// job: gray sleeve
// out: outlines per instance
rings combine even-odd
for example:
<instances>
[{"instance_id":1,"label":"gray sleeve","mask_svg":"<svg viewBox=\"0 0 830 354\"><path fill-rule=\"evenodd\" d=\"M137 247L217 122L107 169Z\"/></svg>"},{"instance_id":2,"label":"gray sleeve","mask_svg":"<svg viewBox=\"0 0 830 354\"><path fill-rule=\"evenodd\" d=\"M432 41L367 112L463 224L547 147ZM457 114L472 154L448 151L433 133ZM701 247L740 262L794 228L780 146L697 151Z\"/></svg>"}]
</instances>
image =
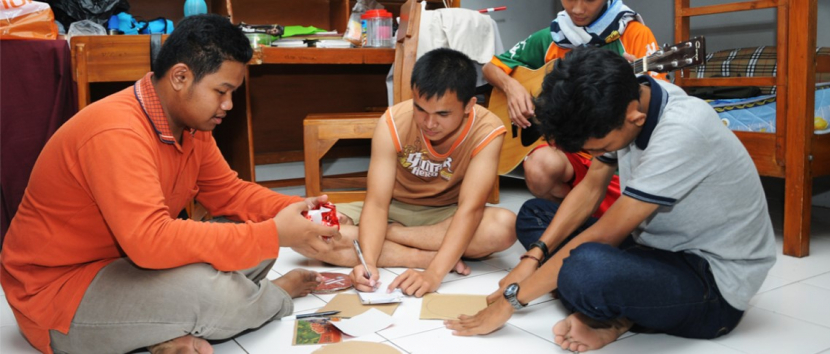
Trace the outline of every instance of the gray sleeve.
<instances>
[{"instance_id":1,"label":"gray sleeve","mask_svg":"<svg viewBox=\"0 0 830 354\"><path fill-rule=\"evenodd\" d=\"M680 123L681 119L658 125L653 134L647 148L643 153L636 169L632 171L631 180L627 184L623 194L641 201L660 205L669 206L673 205L699 184L716 169L717 151L711 151L711 145L706 135L693 125Z\"/></svg>"}]
</instances>

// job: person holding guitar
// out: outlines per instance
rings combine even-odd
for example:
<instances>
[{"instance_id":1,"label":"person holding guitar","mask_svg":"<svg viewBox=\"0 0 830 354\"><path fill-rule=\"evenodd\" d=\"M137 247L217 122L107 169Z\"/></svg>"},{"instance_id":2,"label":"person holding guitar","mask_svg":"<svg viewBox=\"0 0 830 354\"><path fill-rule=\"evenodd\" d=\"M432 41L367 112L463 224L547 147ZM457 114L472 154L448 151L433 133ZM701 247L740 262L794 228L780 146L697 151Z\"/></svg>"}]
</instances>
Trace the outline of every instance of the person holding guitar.
<instances>
[{"instance_id":1,"label":"person holding guitar","mask_svg":"<svg viewBox=\"0 0 830 354\"><path fill-rule=\"evenodd\" d=\"M650 29L643 24L642 18L619 0L562 0L564 11L560 12L549 28L543 29L531 35L508 51L495 57L483 67L483 73L488 82L506 95L507 112L499 112L494 92L489 108L506 122L513 124L513 136L508 132L502 154L502 164L511 159L516 160L498 172L504 173L503 169L513 169L522 159L526 182L529 190L535 197L559 202L583 179L591 162L591 156L584 152L566 153L540 139L531 122L535 112L532 97L526 86L510 76L519 68L540 69L548 63L562 57L573 48L581 46L592 46L603 47L621 55L629 54L639 58L660 50ZM604 200L594 216L600 217L620 195L619 180L615 177L609 187ZM517 237L527 249L536 239L525 237L529 233L521 231L523 215L521 210L517 222ZM520 144L518 134L534 134L534 139L526 142L523 135ZM651 72L652 77L666 79L665 75ZM505 114L509 116L509 122L504 119ZM545 74L541 70L537 76Z\"/></svg>"},{"instance_id":2,"label":"person holding guitar","mask_svg":"<svg viewBox=\"0 0 830 354\"><path fill-rule=\"evenodd\" d=\"M565 151L587 150L595 159L583 181L571 191L560 206L540 213L538 223L551 225L541 237L539 247L529 250L517 266L500 282L501 289L488 296L489 306L474 316L464 316L445 324L459 336L491 333L532 300L557 289L562 304L573 313L553 326L554 341L563 349L581 352L602 348L627 331L662 333L688 338L710 339L725 335L735 328L776 260L775 241L765 196L755 165L739 139L721 123L715 110L707 102L687 95L680 87L645 75L635 76L625 59L596 47L573 49L545 78L541 92L534 102L541 133ZM617 169L623 186L623 194L598 221L590 218ZM547 252L549 246L564 244L558 251Z\"/></svg>"}]
</instances>

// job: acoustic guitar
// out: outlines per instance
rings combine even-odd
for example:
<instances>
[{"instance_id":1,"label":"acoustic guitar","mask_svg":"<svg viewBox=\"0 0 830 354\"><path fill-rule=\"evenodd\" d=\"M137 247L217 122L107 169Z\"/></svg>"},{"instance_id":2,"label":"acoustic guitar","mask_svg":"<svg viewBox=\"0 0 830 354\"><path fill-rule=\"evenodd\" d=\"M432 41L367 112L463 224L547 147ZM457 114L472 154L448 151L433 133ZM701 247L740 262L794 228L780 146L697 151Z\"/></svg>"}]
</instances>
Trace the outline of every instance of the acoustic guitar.
<instances>
[{"instance_id":1,"label":"acoustic guitar","mask_svg":"<svg viewBox=\"0 0 830 354\"><path fill-rule=\"evenodd\" d=\"M507 96L501 89L493 88L490 98L488 109L500 118L506 127L512 127L504 139L498 169L499 175L503 175L516 168L530 151L541 144L545 143L534 123L529 129L522 129L512 124L509 118ZM633 69L638 75L649 71L658 72L667 72L701 64L705 61L705 39L701 37L696 37L686 41L670 46L666 46L653 54L635 61L631 63ZM534 97L538 96L545 75L551 71L556 61L555 60L538 69L532 70L521 66L516 68L510 76L515 79Z\"/></svg>"}]
</instances>

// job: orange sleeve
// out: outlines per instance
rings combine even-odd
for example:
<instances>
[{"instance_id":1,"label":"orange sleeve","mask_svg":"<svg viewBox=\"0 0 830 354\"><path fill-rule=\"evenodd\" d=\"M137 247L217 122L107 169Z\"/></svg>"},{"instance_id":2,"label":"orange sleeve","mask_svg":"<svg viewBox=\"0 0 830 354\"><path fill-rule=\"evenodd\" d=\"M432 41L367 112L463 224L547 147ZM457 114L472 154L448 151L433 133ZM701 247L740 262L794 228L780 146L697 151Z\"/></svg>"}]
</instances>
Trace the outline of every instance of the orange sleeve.
<instances>
[{"instance_id":1,"label":"orange sleeve","mask_svg":"<svg viewBox=\"0 0 830 354\"><path fill-rule=\"evenodd\" d=\"M208 263L220 271L240 270L255 266L263 260L277 257L279 252L279 242L275 223L270 220L240 224L222 223L206 223L173 218L166 204L160 181L161 174L154 158L154 153L148 142L131 130L99 132L78 149L78 166L80 177L88 186L90 193L120 248L138 266L151 269L166 269L194 263ZM232 188L245 189L233 184ZM219 180L230 178L226 176Z\"/></svg>"},{"instance_id":2,"label":"orange sleeve","mask_svg":"<svg viewBox=\"0 0 830 354\"><path fill-rule=\"evenodd\" d=\"M290 204L304 200L303 198L279 194L257 184L241 180L236 172L232 170L222 155L215 142L214 138L210 134L208 141L198 143L201 147L202 162L197 181L199 192L196 199L214 215L222 215L236 221L249 221L259 222L271 219L281 210Z\"/></svg>"},{"instance_id":3,"label":"orange sleeve","mask_svg":"<svg viewBox=\"0 0 830 354\"><path fill-rule=\"evenodd\" d=\"M401 153L402 149L400 138L396 129L396 126L393 119L392 112L392 107L390 107L382 117L386 117L386 121L394 146L396 153Z\"/></svg>"},{"instance_id":4,"label":"orange sleeve","mask_svg":"<svg viewBox=\"0 0 830 354\"><path fill-rule=\"evenodd\" d=\"M498 57L494 56L491 60L490 63L496 66L502 70L507 74L509 75L512 73L513 69L508 66L501 61Z\"/></svg>"},{"instance_id":5,"label":"orange sleeve","mask_svg":"<svg viewBox=\"0 0 830 354\"><path fill-rule=\"evenodd\" d=\"M621 39L623 46L626 52L638 58L641 58L652 54L661 48L657 43L656 39L652 32L648 27L637 21L630 21ZM648 72L652 77L668 81L666 73L662 73Z\"/></svg>"},{"instance_id":6,"label":"orange sleeve","mask_svg":"<svg viewBox=\"0 0 830 354\"><path fill-rule=\"evenodd\" d=\"M474 157L483 149L493 140L500 135L506 134L506 128L502 125L492 131L476 146L472 152L471 156Z\"/></svg>"}]
</instances>

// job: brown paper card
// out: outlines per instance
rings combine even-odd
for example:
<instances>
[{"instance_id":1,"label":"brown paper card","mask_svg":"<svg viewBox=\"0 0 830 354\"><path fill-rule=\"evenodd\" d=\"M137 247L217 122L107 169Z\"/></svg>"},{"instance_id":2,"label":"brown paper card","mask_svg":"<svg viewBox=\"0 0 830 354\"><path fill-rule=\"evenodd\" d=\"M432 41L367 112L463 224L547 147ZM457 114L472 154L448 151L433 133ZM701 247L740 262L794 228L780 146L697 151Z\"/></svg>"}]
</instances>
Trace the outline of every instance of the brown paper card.
<instances>
[{"instance_id":1,"label":"brown paper card","mask_svg":"<svg viewBox=\"0 0 830 354\"><path fill-rule=\"evenodd\" d=\"M361 341L348 341L335 344L326 345L312 353L316 354L400 354L400 351L386 344Z\"/></svg>"},{"instance_id":2,"label":"brown paper card","mask_svg":"<svg viewBox=\"0 0 830 354\"><path fill-rule=\"evenodd\" d=\"M424 320L439 319L437 320L456 319L462 314L469 315L473 315L486 308L487 304L485 295L467 295L430 293L423 297L420 319Z\"/></svg>"},{"instance_id":3,"label":"brown paper card","mask_svg":"<svg viewBox=\"0 0 830 354\"><path fill-rule=\"evenodd\" d=\"M361 303L357 294L338 294L324 307L316 312L335 311L341 311L336 317L349 318L362 314L372 308L375 308L391 316L400 304L398 303L371 305L364 305Z\"/></svg>"}]
</instances>

